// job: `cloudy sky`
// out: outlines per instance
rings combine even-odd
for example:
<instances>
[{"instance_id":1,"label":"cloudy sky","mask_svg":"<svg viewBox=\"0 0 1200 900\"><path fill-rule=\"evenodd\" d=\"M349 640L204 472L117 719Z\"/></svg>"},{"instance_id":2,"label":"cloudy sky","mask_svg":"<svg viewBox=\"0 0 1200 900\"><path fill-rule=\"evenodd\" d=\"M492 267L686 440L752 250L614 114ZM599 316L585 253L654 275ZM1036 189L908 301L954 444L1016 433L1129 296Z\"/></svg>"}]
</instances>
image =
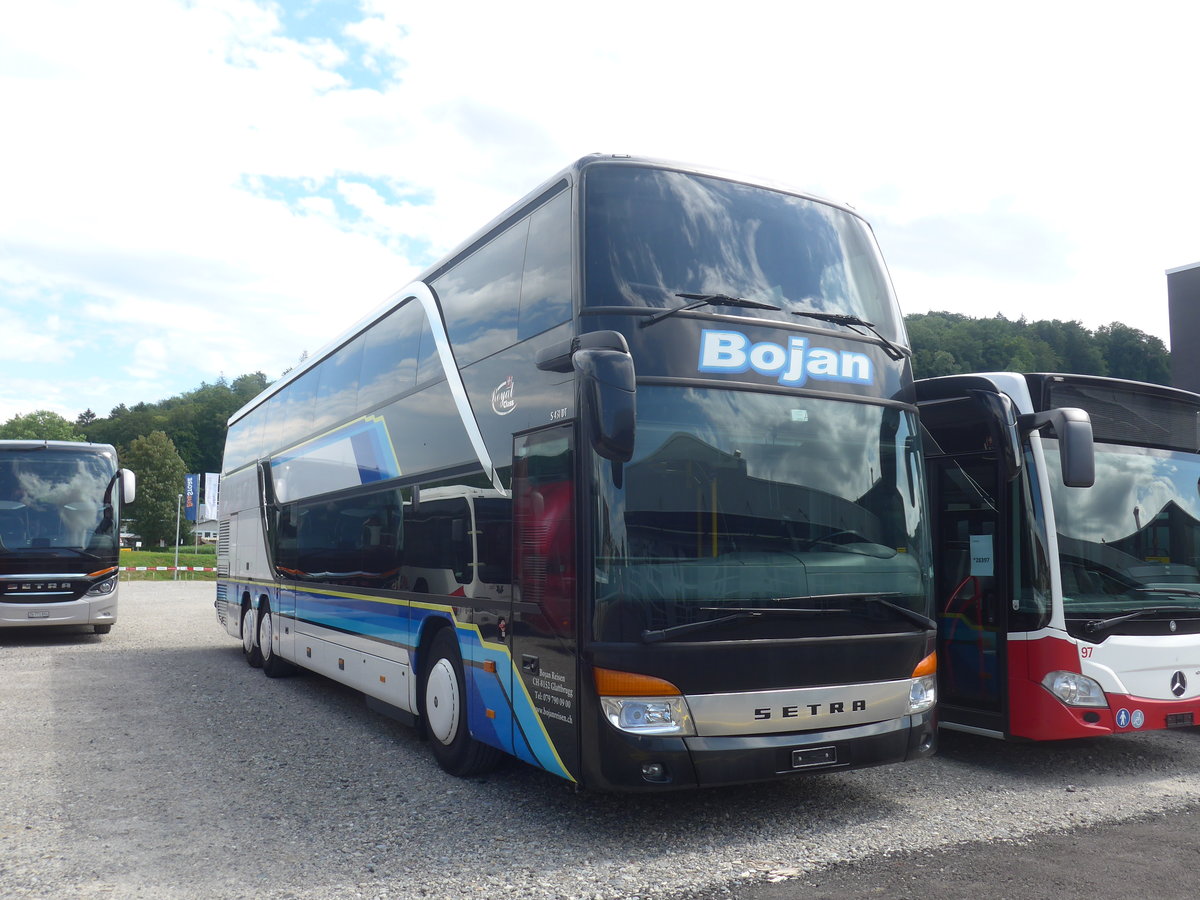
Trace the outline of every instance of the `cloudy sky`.
<instances>
[{"instance_id":1,"label":"cloudy sky","mask_svg":"<svg viewBox=\"0 0 1200 900\"><path fill-rule=\"evenodd\" d=\"M1200 261L1196 38L1200 6L1194 3L707 2L575 3L366 0L41 0L0 5L0 419L42 408L67 416L168 397L218 379L260 370L272 378L334 337L502 209L577 157L596 151L629 153L708 164L780 181L856 206L875 227L905 311L1078 320L1091 329L1119 320L1169 341L1165 269Z\"/></svg>"}]
</instances>

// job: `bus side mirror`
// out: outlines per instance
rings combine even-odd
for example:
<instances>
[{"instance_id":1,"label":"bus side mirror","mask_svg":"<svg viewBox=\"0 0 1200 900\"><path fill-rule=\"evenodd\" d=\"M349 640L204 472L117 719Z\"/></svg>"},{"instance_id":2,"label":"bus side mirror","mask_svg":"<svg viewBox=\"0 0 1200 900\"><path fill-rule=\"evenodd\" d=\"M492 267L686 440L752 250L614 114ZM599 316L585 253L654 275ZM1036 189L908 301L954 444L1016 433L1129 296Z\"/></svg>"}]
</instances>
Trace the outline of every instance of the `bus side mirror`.
<instances>
[{"instance_id":1,"label":"bus side mirror","mask_svg":"<svg viewBox=\"0 0 1200 900\"><path fill-rule=\"evenodd\" d=\"M1059 445L1063 483L1069 487L1091 487L1095 481L1093 434L1088 412L1077 408L1058 408L1039 413L1023 415L1020 420L1021 429L1032 432L1050 426L1059 440Z\"/></svg>"},{"instance_id":2,"label":"bus side mirror","mask_svg":"<svg viewBox=\"0 0 1200 900\"><path fill-rule=\"evenodd\" d=\"M1006 481L1012 481L1020 474L1022 466L1021 441L1017 426L1017 416L1014 404L1008 396L994 391L978 390L969 390L969 395L983 406L989 414L989 432L993 445L1001 454L1005 467Z\"/></svg>"},{"instance_id":3,"label":"bus side mirror","mask_svg":"<svg viewBox=\"0 0 1200 900\"><path fill-rule=\"evenodd\" d=\"M136 477L133 471L123 468L119 470L121 489L120 497L122 504L126 504L133 503L136 498Z\"/></svg>"},{"instance_id":4,"label":"bus side mirror","mask_svg":"<svg viewBox=\"0 0 1200 900\"><path fill-rule=\"evenodd\" d=\"M632 359L628 352L610 349L580 349L572 355L572 364L581 377L582 401L586 407L593 447L600 456L615 462L627 462L632 458L635 434L636 400L635 372Z\"/></svg>"}]
</instances>

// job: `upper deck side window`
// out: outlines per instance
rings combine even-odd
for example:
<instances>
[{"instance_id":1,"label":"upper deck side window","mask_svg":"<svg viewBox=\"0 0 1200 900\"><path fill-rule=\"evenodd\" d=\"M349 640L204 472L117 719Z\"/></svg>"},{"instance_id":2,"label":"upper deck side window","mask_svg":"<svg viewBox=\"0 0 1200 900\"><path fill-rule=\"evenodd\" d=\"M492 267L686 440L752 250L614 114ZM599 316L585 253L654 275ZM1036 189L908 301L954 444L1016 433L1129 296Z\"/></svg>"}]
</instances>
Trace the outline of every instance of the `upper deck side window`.
<instances>
[{"instance_id":1,"label":"upper deck side window","mask_svg":"<svg viewBox=\"0 0 1200 900\"><path fill-rule=\"evenodd\" d=\"M570 191L564 191L499 234L431 282L440 304L457 363L463 367L569 319L572 311L571 262Z\"/></svg>"}]
</instances>

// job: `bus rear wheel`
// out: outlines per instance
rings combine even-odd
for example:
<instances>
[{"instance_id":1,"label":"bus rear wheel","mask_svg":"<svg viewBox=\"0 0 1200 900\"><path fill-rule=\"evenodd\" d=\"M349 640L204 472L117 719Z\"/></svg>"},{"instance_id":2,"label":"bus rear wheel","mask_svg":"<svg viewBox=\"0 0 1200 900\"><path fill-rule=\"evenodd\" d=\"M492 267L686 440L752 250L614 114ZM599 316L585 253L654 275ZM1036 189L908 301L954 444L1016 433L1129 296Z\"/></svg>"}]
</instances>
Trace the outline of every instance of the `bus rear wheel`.
<instances>
[{"instance_id":1,"label":"bus rear wheel","mask_svg":"<svg viewBox=\"0 0 1200 900\"><path fill-rule=\"evenodd\" d=\"M274 652L274 620L269 604L264 603L260 609L258 629L258 645L261 658L263 671L268 677L275 678L290 675L295 671L294 666Z\"/></svg>"},{"instance_id":2,"label":"bus rear wheel","mask_svg":"<svg viewBox=\"0 0 1200 900\"><path fill-rule=\"evenodd\" d=\"M241 621L241 632L243 652L249 665L256 668L261 667L263 660L261 652L255 641L255 637L257 629L256 611L247 603L242 606Z\"/></svg>"},{"instance_id":3,"label":"bus rear wheel","mask_svg":"<svg viewBox=\"0 0 1200 900\"><path fill-rule=\"evenodd\" d=\"M461 656L453 628L444 628L436 634L429 648L424 674L424 721L432 752L439 765L448 773L462 777L477 775L494 769L503 757L500 751L471 737L467 723L465 686Z\"/></svg>"}]
</instances>

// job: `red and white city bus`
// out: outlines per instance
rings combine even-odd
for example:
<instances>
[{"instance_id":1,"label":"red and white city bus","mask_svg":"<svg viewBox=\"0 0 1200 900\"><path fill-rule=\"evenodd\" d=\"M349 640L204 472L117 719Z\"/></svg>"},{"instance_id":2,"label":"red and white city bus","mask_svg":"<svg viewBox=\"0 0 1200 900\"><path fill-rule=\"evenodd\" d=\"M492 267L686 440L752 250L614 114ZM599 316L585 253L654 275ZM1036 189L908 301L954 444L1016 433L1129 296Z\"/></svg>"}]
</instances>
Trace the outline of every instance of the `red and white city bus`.
<instances>
[{"instance_id":1,"label":"red and white city bus","mask_svg":"<svg viewBox=\"0 0 1200 900\"><path fill-rule=\"evenodd\" d=\"M1200 710L1200 395L1159 386L1091 376L993 373L925 379L917 382L935 538L935 588L938 635L940 724L944 727L1004 738L1061 739L1193 725Z\"/></svg>"}]
</instances>

